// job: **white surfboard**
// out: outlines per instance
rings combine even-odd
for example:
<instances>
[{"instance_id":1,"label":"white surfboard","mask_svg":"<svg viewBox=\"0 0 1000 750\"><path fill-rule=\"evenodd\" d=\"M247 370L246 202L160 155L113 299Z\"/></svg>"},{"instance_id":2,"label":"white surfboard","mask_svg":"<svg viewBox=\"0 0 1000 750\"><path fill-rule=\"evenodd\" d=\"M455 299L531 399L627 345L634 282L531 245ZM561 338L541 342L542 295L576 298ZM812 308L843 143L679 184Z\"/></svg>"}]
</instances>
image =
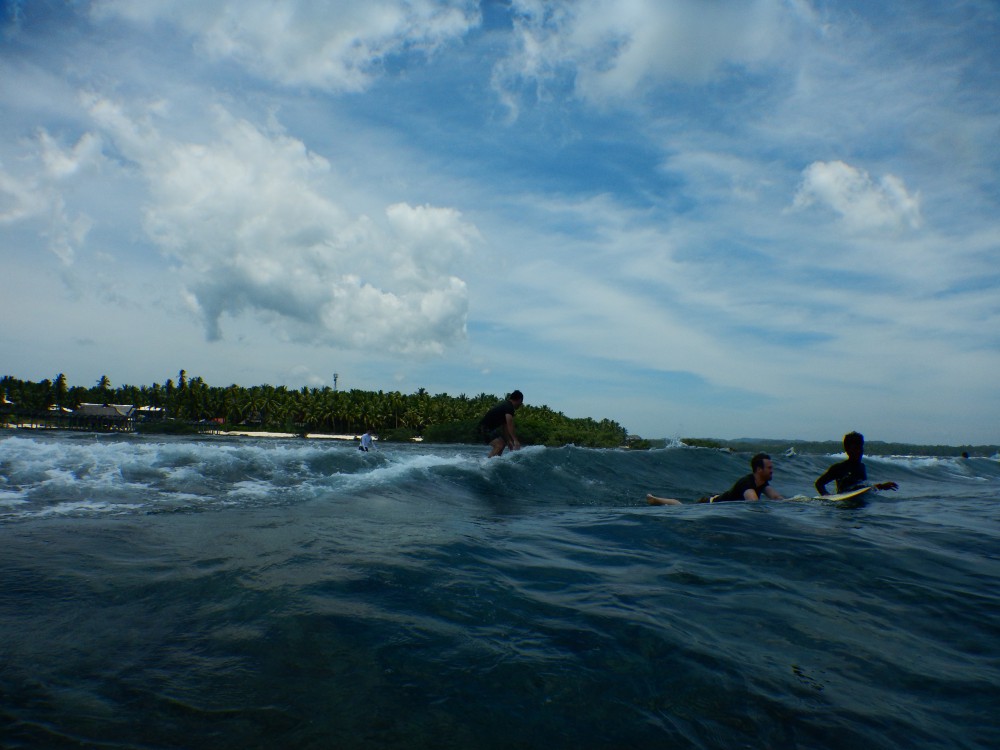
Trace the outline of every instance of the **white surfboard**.
<instances>
[{"instance_id":1,"label":"white surfboard","mask_svg":"<svg viewBox=\"0 0 1000 750\"><path fill-rule=\"evenodd\" d=\"M869 486L857 489L847 492L814 497L814 499L832 501L842 501L858 497L871 491L873 488Z\"/></svg>"}]
</instances>

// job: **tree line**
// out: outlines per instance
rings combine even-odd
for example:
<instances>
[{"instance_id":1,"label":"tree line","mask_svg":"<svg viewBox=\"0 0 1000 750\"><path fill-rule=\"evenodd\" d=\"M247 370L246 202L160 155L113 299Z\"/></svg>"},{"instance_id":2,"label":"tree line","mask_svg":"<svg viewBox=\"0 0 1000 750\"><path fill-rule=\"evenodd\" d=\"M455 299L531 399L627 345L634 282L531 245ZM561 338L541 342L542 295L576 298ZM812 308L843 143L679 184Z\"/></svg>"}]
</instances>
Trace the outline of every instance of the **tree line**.
<instances>
[{"instance_id":1,"label":"tree line","mask_svg":"<svg viewBox=\"0 0 1000 750\"><path fill-rule=\"evenodd\" d=\"M397 391L337 390L329 387L289 389L284 386L261 385L245 387L234 384L225 387L209 386L200 376L190 377L181 369L177 378L146 386L123 385L116 388L105 374L91 387L71 386L62 372L54 380L24 381L8 375L0 379L0 388L7 412L42 413L54 408L76 409L81 403L122 404L163 409L166 418L162 423L142 422L140 431L193 431L208 423L225 430L226 426L301 434L309 433L358 434L371 428L382 440L404 440L419 436L431 442L475 442L475 428L483 414L503 397L482 392L477 396L438 394L432 395L422 388L408 395ZM571 418L546 406L525 405L517 414L517 434L524 444L562 445L573 444L585 447L617 447L625 444L629 436L623 426L609 419Z\"/></svg>"},{"instance_id":2,"label":"tree line","mask_svg":"<svg viewBox=\"0 0 1000 750\"><path fill-rule=\"evenodd\" d=\"M796 453L812 455L826 455L843 453L842 440L815 441L795 440L777 440L755 439L724 440L708 438L682 438L680 442L693 447L703 447L727 450L744 453L766 452L778 458L789 448L794 448ZM924 445L873 440L865 440L865 454L872 456L896 456L900 455L913 456L956 457L964 455L972 457L991 457L1000 450L996 445Z\"/></svg>"}]
</instances>

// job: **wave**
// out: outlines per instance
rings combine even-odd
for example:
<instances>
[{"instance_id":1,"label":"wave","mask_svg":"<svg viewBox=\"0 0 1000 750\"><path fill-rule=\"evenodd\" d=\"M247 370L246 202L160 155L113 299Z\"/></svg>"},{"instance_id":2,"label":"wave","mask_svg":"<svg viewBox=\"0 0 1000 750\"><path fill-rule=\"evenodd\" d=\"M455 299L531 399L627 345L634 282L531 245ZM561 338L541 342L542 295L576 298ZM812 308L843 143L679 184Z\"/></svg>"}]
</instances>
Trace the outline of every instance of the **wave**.
<instances>
[{"instance_id":1,"label":"wave","mask_svg":"<svg viewBox=\"0 0 1000 750\"><path fill-rule=\"evenodd\" d=\"M441 743L477 747L975 747L996 734L998 572L995 552L1000 533L996 461L869 459L872 479L900 481L901 489L856 508L826 503L731 503L654 509L643 502L650 489L691 499L746 473L749 455L680 447L646 451L529 448L489 460L482 446L383 445L368 455L331 441L229 438L125 438L50 434L0 437L0 560L6 575L0 602L0 633L6 645L0 679L5 739L28 747L80 745L223 747L439 747ZM831 456L776 457L776 485L787 495L806 492Z\"/></svg>"},{"instance_id":2,"label":"wave","mask_svg":"<svg viewBox=\"0 0 1000 750\"><path fill-rule=\"evenodd\" d=\"M511 512L525 507L572 506L619 507L641 505L647 491L688 500L723 490L749 470L748 455L677 445L648 451L530 447L489 460L480 445L383 444L368 454L349 444L298 439L121 437L72 434L5 436L0 442L0 518L25 518L41 516L199 511L236 506L284 505L382 495L425 504L472 497L490 501ZM866 458L871 481L897 481L907 496L952 496L964 493L995 494L1000 474L1000 462L981 458L891 456ZM785 495L811 495L814 479L841 456L776 456L774 486Z\"/></svg>"}]
</instances>

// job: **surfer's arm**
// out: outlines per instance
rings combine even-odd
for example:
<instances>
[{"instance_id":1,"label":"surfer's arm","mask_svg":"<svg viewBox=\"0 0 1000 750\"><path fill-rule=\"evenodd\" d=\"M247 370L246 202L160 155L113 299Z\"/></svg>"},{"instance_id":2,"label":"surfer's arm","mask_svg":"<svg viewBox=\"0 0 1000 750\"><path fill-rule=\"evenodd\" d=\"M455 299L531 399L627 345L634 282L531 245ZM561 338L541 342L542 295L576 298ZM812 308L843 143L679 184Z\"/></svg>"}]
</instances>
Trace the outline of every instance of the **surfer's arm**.
<instances>
[{"instance_id":1,"label":"surfer's arm","mask_svg":"<svg viewBox=\"0 0 1000 750\"><path fill-rule=\"evenodd\" d=\"M815 488L820 496L824 496L828 494L826 487L827 484L834 479L832 467L831 467L815 481Z\"/></svg>"},{"instance_id":2,"label":"surfer's arm","mask_svg":"<svg viewBox=\"0 0 1000 750\"><path fill-rule=\"evenodd\" d=\"M764 493L768 498L777 500L784 499L782 495L769 485L764 488Z\"/></svg>"},{"instance_id":3,"label":"surfer's arm","mask_svg":"<svg viewBox=\"0 0 1000 750\"><path fill-rule=\"evenodd\" d=\"M682 503L678 500L671 498L657 497L650 493L646 497L648 505L681 505Z\"/></svg>"},{"instance_id":4,"label":"surfer's arm","mask_svg":"<svg viewBox=\"0 0 1000 750\"><path fill-rule=\"evenodd\" d=\"M513 415L507 413L504 430L508 446L513 450L517 450L521 447L514 429L514 420Z\"/></svg>"},{"instance_id":5,"label":"surfer's arm","mask_svg":"<svg viewBox=\"0 0 1000 750\"><path fill-rule=\"evenodd\" d=\"M743 494L743 499L746 501L758 501L759 497L758 493L753 489L747 489Z\"/></svg>"}]
</instances>

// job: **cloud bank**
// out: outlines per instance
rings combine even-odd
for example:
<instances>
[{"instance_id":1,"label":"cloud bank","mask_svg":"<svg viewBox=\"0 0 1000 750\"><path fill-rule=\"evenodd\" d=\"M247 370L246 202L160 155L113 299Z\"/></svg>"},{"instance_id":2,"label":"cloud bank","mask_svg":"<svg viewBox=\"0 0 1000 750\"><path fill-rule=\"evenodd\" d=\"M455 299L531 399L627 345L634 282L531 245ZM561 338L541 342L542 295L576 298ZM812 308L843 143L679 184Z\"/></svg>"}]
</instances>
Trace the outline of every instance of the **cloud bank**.
<instances>
[{"instance_id":1,"label":"cloud bank","mask_svg":"<svg viewBox=\"0 0 1000 750\"><path fill-rule=\"evenodd\" d=\"M755 0L746 3L704 2L693 0L511 0L516 23L510 54L494 67L493 84L505 103L516 110L519 90L526 88L545 96L567 85L583 101L599 106L627 103L653 86L665 84L701 85L731 69L747 69L769 62L790 42L798 14L789 12L789 4L775 0Z\"/></svg>"},{"instance_id":2,"label":"cloud bank","mask_svg":"<svg viewBox=\"0 0 1000 750\"><path fill-rule=\"evenodd\" d=\"M211 59L235 61L262 78L290 86L307 86L337 92L359 92L368 87L380 72L380 67L395 56L413 52L430 56L442 46L461 37L480 22L478 3L471 0L366 0L360 3L355 0L245 0L217 3L189 0L165 3L154 0L102 0L94 4L93 15L99 19L114 17L151 27L158 23L170 23L195 39L202 53Z\"/></svg>"},{"instance_id":3,"label":"cloud bank","mask_svg":"<svg viewBox=\"0 0 1000 750\"><path fill-rule=\"evenodd\" d=\"M144 211L144 228L153 241L176 262L191 305L201 315L209 340L222 338L224 316L256 315L292 341L418 354L437 353L464 338L468 305L466 285L453 271L478 240L478 231L454 209L396 204L387 207L382 221L350 213L325 195L321 183L331 165L289 135L265 132L217 107L212 140L196 142L174 139L159 131L153 111L134 117L112 100L92 96L86 103L94 121L148 182L151 197Z\"/></svg>"},{"instance_id":4,"label":"cloud bank","mask_svg":"<svg viewBox=\"0 0 1000 750\"><path fill-rule=\"evenodd\" d=\"M947 4L940 0L847 6L803 0L333 0L180 0L176 4L143 0L36 1L9 5L0 53L0 252L6 281L4 301L20 322L0 333L6 363L19 377L49 377L66 368L145 383L183 366L213 382L325 384L335 370L345 385L498 393L520 386L532 401L574 414L613 417L640 434L835 436L856 427L877 438L965 441L996 433L998 351L998 86L995 63L1000 14L990 3Z\"/></svg>"}]
</instances>

